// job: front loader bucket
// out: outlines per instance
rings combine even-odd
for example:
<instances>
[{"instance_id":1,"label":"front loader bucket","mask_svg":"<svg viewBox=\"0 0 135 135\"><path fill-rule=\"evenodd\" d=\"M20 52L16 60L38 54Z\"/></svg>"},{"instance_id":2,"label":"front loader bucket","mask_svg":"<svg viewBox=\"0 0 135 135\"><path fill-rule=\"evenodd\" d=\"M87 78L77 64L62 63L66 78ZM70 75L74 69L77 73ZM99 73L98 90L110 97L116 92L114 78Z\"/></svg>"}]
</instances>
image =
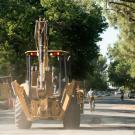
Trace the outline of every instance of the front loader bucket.
<instances>
[{"instance_id":1,"label":"front loader bucket","mask_svg":"<svg viewBox=\"0 0 135 135\"><path fill-rule=\"evenodd\" d=\"M16 80L11 83L11 84L14 92L17 97L18 97L22 110L29 121L30 120L32 119L31 116L30 111L28 107L28 105L26 101L26 93L23 87L18 84Z\"/></svg>"}]
</instances>

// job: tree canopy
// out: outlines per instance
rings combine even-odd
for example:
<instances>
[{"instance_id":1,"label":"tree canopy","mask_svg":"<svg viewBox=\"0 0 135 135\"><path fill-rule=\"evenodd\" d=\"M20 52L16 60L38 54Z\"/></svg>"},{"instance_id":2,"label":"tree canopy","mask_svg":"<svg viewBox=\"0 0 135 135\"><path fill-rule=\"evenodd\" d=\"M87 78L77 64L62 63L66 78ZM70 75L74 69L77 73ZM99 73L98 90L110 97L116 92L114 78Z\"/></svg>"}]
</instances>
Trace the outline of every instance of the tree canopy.
<instances>
[{"instance_id":1,"label":"tree canopy","mask_svg":"<svg viewBox=\"0 0 135 135\"><path fill-rule=\"evenodd\" d=\"M112 80L114 84L120 86L124 86L129 88L133 88L134 87L133 82L135 78L135 63L134 59L135 55L134 53L135 51L135 47L134 43L135 41L134 37L135 31L135 19L134 21L135 15L134 16L135 7L135 3L132 2L134 1L129 1L131 2L124 0L126 1L111 1L109 6L110 12L108 10L107 14L110 21L112 25L118 28L120 34L119 35L119 40L114 45L114 47L110 48L109 49L109 56L111 57L112 61L110 64L109 72L110 80L111 82Z\"/></svg>"},{"instance_id":2,"label":"tree canopy","mask_svg":"<svg viewBox=\"0 0 135 135\"><path fill-rule=\"evenodd\" d=\"M10 73L20 79L24 78L25 68L26 70L25 60L25 56L24 52L28 50L36 49L34 44L34 32L35 20L41 17L46 18L49 23L49 48L54 49L62 49L66 50L70 52L72 56L72 78L79 79L83 79L88 75L86 74L93 71L92 60L98 57L99 49L96 43L101 40L100 35L105 29L107 26L105 19L102 15L102 9L92 1L85 0L81 1L67 0L43 0L39 1L33 0L35 1L29 0L0 0L0 25L1 29L0 34L0 51L2 56L0 59L0 68L5 70L1 70L2 74L8 74ZM6 62L4 65L4 60Z\"/></svg>"},{"instance_id":3,"label":"tree canopy","mask_svg":"<svg viewBox=\"0 0 135 135\"><path fill-rule=\"evenodd\" d=\"M95 61L94 61L93 65L95 65L94 71L93 73L89 73L87 78L86 85L87 86L86 89L89 90L89 88L93 88L95 90L106 90L108 87L108 83L107 68L107 59L101 55L100 55L95 63Z\"/></svg>"}]
</instances>

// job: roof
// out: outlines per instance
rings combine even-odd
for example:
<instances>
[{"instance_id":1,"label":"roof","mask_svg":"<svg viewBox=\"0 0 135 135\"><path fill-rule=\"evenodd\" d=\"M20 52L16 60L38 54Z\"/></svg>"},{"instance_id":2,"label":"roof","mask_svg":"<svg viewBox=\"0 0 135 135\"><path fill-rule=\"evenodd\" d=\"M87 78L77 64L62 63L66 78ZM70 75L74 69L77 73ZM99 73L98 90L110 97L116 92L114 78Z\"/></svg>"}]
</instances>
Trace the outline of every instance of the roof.
<instances>
[{"instance_id":1,"label":"roof","mask_svg":"<svg viewBox=\"0 0 135 135\"><path fill-rule=\"evenodd\" d=\"M69 53L68 51L58 50L48 50L48 53L52 53L55 52L53 53L58 52L66 54L70 54ZM37 50L33 50L29 51L24 52L26 53L24 54L29 55L32 53L37 53Z\"/></svg>"}]
</instances>

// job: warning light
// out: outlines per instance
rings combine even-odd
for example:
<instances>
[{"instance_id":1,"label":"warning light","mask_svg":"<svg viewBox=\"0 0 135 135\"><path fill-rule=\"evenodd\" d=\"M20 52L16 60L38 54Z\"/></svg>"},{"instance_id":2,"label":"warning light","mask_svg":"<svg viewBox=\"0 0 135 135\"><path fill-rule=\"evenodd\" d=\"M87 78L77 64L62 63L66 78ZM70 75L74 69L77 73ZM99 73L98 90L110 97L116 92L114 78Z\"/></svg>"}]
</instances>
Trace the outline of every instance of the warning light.
<instances>
[{"instance_id":1,"label":"warning light","mask_svg":"<svg viewBox=\"0 0 135 135\"><path fill-rule=\"evenodd\" d=\"M57 52L57 56L61 55L59 54L61 53Z\"/></svg>"},{"instance_id":2,"label":"warning light","mask_svg":"<svg viewBox=\"0 0 135 135\"><path fill-rule=\"evenodd\" d=\"M31 52L30 55L33 56L37 56L37 52Z\"/></svg>"},{"instance_id":3,"label":"warning light","mask_svg":"<svg viewBox=\"0 0 135 135\"><path fill-rule=\"evenodd\" d=\"M51 51L50 56L55 57L56 57L60 56L60 52L52 52Z\"/></svg>"},{"instance_id":4,"label":"warning light","mask_svg":"<svg viewBox=\"0 0 135 135\"><path fill-rule=\"evenodd\" d=\"M31 57L35 57L38 56L38 52L36 51L29 51L25 52L26 55Z\"/></svg>"}]
</instances>

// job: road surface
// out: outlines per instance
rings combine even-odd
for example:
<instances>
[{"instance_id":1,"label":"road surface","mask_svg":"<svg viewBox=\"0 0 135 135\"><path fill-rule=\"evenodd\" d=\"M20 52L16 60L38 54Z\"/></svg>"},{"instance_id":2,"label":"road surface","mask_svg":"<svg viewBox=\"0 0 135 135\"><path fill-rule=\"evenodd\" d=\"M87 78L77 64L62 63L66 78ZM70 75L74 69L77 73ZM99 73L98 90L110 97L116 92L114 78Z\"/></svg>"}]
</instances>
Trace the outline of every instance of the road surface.
<instances>
[{"instance_id":1,"label":"road surface","mask_svg":"<svg viewBox=\"0 0 135 135\"><path fill-rule=\"evenodd\" d=\"M125 101L120 101L119 97L100 97L102 98L96 100L96 108L95 112L90 112L89 108L89 104L85 104L84 109L84 114L81 115L81 125L80 129L74 130L67 130L63 129L63 126L61 121L42 121L34 122L31 129L25 130L16 129L14 123L14 110L4 110L0 109L0 135L81 135L85 134L86 135L135 135L135 99L125 99Z\"/></svg>"}]
</instances>

